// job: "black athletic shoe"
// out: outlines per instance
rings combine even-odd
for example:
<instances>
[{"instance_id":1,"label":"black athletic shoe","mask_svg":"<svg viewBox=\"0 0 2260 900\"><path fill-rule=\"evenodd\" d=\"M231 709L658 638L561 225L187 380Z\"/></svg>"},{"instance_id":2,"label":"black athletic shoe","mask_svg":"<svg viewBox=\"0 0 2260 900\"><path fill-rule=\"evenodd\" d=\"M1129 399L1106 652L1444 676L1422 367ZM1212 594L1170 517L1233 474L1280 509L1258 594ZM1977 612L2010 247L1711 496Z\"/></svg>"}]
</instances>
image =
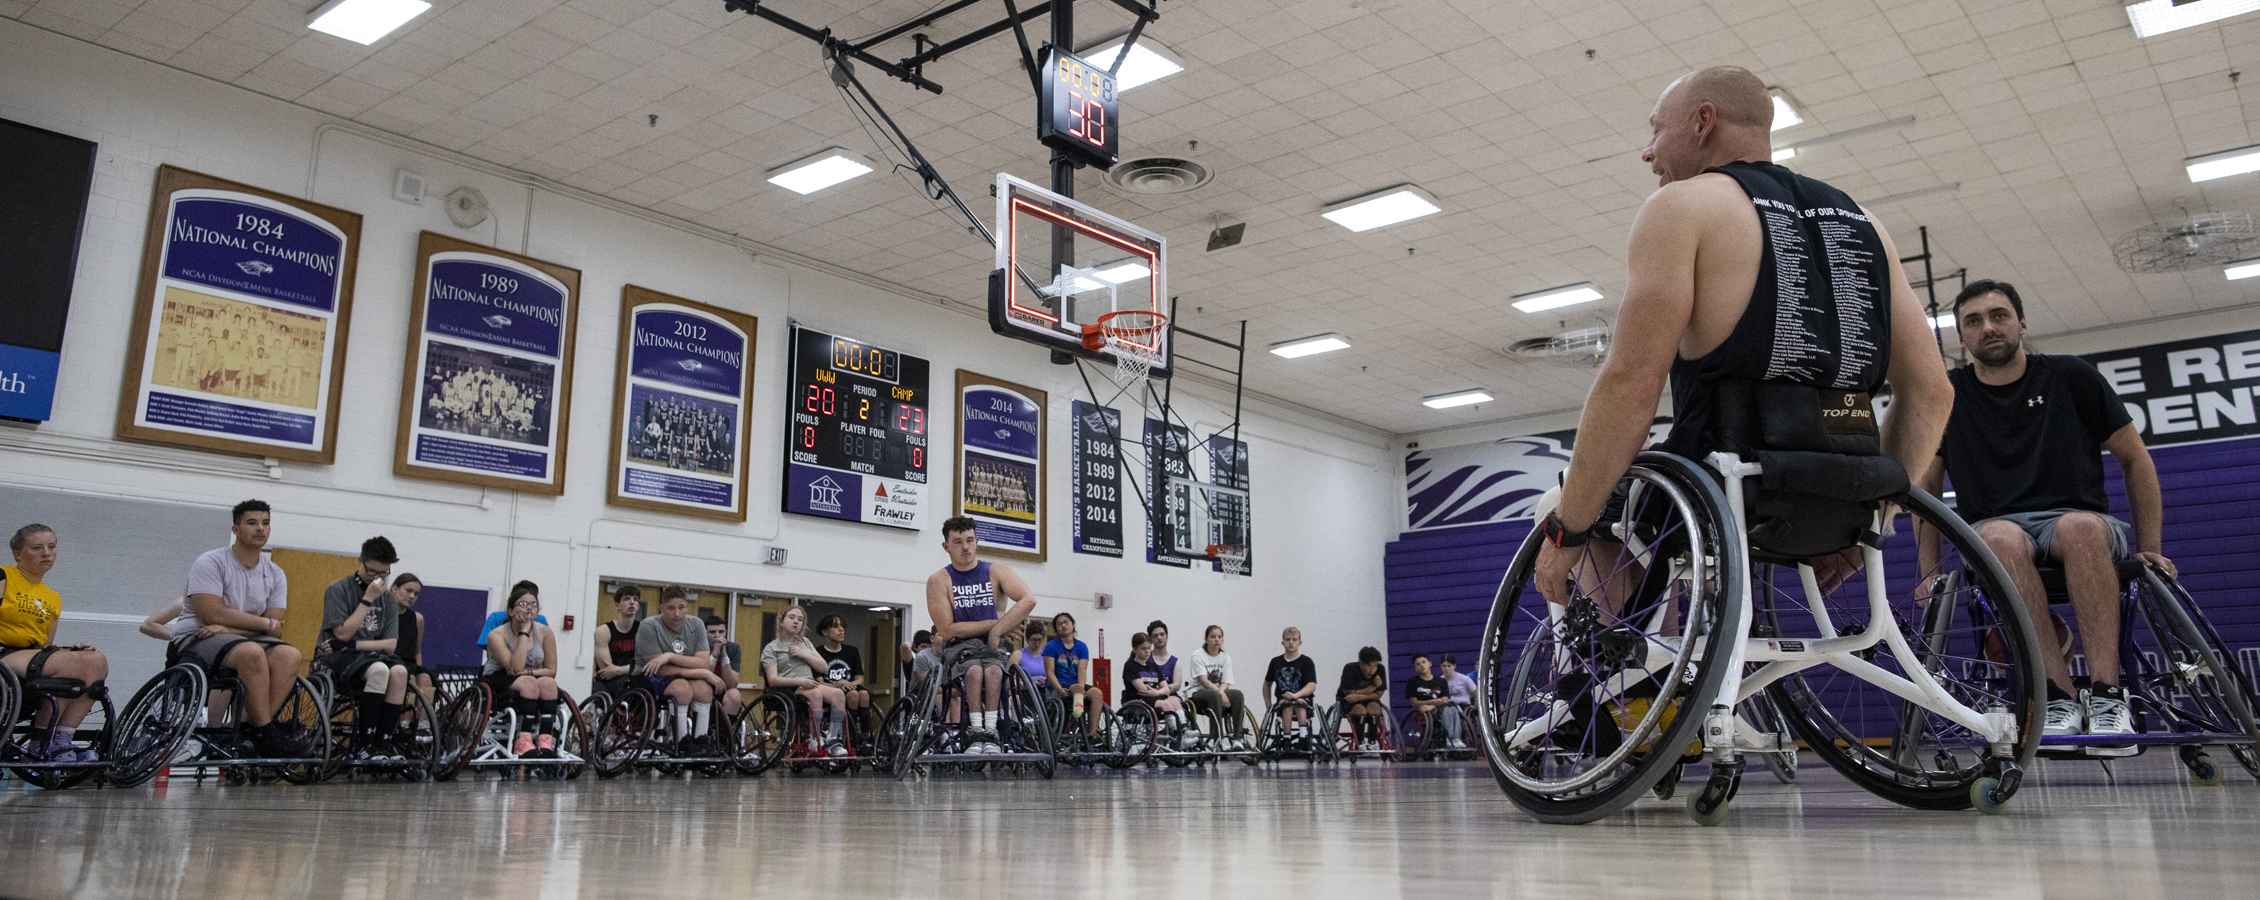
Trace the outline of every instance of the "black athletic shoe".
<instances>
[{"instance_id":1,"label":"black athletic shoe","mask_svg":"<svg viewBox=\"0 0 2260 900\"><path fill-rule=\"evenodd\" d=\"M260 757L276 759L295 759L306 758L309 752L308 745L290 734L284 729L271 725L253 730L250 737Z\"/></svg>"},{"instance_id":2,"label":"black athletic shoe","mask_svg":"<svg viewBox=\"0 0 2260 900\"><path fill-rule=\"evenodd\" d=\"M714 755L711 740L701 736L695 736L684 739L678 746L678 755L685 758L706 757Z\"/></svg>"}]
</instances>

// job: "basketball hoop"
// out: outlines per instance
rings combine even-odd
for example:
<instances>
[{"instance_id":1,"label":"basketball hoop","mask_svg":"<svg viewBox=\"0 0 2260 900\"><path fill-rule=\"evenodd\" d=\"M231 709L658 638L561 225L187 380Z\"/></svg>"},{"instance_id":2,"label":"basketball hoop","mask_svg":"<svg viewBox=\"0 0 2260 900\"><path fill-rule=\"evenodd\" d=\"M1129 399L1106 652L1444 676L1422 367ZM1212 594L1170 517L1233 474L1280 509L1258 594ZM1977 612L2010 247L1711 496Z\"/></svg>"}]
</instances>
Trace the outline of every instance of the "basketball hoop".
<instances>
[{"instance_id":1,"label":"basketball hoop","mask_svg":"<svg viewBox=\"0 0 2260 900\"><path fill-rule=\"evenodd\" d=\"M1225 545L1209 545L1208 554L1218 562L1220 570L1227 580L1234 580L1247 575L1248 551L1247 546Z\"/></svg>"},{"instance_id":2,"label":"basketball hoop","mask_svg":"<svg viewBox=\"0 0 2260 900\"><path fill-rule=\"evenodd\" d=\"M1084 325L1083 343L1086 349L1095 351L1110 347L1115 358L1112 380L1124 391L1137 389L1149 378L1151 368L1159 362L1159 332L1168 325L1168 317L1157 311L1133 309L1115 311L1102 315L1096 325Z\"/></svg>"}]
</instances>

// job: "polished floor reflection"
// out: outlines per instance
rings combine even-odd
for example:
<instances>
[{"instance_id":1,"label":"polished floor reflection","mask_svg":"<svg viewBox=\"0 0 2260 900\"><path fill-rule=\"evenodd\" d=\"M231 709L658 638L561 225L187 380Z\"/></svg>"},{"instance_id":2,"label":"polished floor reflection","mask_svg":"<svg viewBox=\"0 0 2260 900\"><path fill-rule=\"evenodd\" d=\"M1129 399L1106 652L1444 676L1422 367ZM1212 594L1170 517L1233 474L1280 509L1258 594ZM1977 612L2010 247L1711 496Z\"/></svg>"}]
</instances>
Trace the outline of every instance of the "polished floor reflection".
<instances>
[{"instance_id":1,"label":"polished floor reflection","mask_svg":"<svg viewBox=\"0 0 2260 900\"><path fill-rule=\"evenodd\" d=\"M772 775L753 780L522 782L226 787L179 782L157 789L42 792L0 782L0 898L455 898L976 897L1307 898L1486 897L2113 898L2250 896L2260 872L2252 841L2260 831L2260 785L2233 767L2225 787L2195 787L2169 756L2155 754L2117 764L2114 784L2098 764L2046 763L2005 817L1911 811L1886 804L1813 764L1794 787L1754 772L1723 828L1696 827L1679 804L1648 800L1601 824L1573 828L1534 824L1505 801L1483 768L1426 764L1062 773L1057 780L948 777L910 784L870 776Z\"/></svg>"}]
</instances>

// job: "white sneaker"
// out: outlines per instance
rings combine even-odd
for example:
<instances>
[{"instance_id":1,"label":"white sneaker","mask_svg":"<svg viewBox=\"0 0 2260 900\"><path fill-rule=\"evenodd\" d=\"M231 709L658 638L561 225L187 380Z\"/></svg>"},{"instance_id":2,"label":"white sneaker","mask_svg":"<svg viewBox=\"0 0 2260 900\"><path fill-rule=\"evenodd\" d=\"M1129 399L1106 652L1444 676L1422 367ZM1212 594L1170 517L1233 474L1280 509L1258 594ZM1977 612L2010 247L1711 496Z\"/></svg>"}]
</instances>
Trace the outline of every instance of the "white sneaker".
<instances>
[{"instance_id":1,"label":"white sneaker","mask_svg":"<svg viewBox=\"0 0 2260 900\"><path fill-rule=\"evenodd\" d=\"M2047 745L2045 738L2051 736L2070 736L2082 734L2085 726L2082 705L2073 699L2048 700L2043 731L2043 749L2072 749L2069 745Z\"/></svg>"},{"instance_id":2,"label":"white sneaker","mask_svg":"<svg viewBox=\"0 0 2260 900\"><path fill-rule=\"evenodd\" d=\"M830 745L829 750L829 755L834 758L842 758L848 756L849 752L847 748L839 743L835 742Z\"/></svg>"},{"instance_id":3,"label":"white sneaker","mask_svg":"<svg viewBox=\"0 0 2260 900\"><path fill-rule=\"evenodd\" d=\"M2124 700L2090 695L2086 704L2086 735L2131 735L2135 733L2128 705ZM2089 746L2086 750L2089 756L2119 757L2135 755L2138 748L2131 746Z\"/></svg>"},{"instance_id":4,"label":"white sneaker","mask_svg":"<svg viewBox=\"0 0 2260 900\"><path fill-rule=\"evenodd\" d=\"M178 765L187 763L196 759L202 755L204 751L203 743L198 738L191 737L184 739L169 761L169 765Z\"/></svg>"}]
</instances>

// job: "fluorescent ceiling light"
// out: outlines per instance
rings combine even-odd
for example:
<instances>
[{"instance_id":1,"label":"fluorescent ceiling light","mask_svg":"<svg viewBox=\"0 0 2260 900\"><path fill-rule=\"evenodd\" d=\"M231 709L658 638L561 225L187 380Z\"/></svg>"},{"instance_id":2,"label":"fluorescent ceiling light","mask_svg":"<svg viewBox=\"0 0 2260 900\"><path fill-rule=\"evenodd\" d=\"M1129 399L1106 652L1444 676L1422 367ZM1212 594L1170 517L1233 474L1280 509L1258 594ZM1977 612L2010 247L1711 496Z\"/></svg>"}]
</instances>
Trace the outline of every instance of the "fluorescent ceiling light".
<instances>
[{"instance_id":1,"label":"fluorescent ceiling light","mask_svg":"<svg viewBox=\"0 0 2260 900\"><path fill-rule=\"evenodd\" d=\"M1799 153L1796 147L1787 147L1785 148L1777 149L1772 152L1771 158L1773 162L1779 163L1795 157Z\"/></svg>"},{"instance_id":2,"label":"fluorescent ceiling light","mask_svg":"<svg viewBox=\"0 0 2260 900\"><path fill-rule=\"evenodd\" d=\"M1347 348L1352 345L1337 333L1326 333L1272 344L1269 349L1272 354L1291 359Z\"/></svg>"},{"instance_id":3,"label":"fluorescent ceiling light","mask_svg":"<svg viewBox=\"0 0 2260 900\"><path fill-rule=\"evenodd\" d=\"M2260 171L2260 144L2237 149L2185 159L2185 167L2192 182L2199 182L2253 172Z\"/></svg>"},{"instance_id":4,"label":"fluorescent ceiling light","mask_svg":"<svg viewBox=\"0 0 2260 900\"><path fill-rule=\"evenodd\" d=\"M1097 270L1091 273L1096 277L1108 283L1117 285L1145 278L1151 274L1151 270L1141 262L1128 261L1120 264Z\"/></svg>"},{"instance_id":5,"label":"fluorescent ceiling light","mask_svg":"<svg viewBox=\"0 0 2260 900\"><path fill-rule=\"evenodd\" d=\"M871 172L873 168L863 156L842 148L832 147L786 165L770 170L768 181L804 196Z\"/></svg>"},{"instance_id":6,"label":"fluorescent ceiling light","mask_svg":"<svg viewBox=\"0 0 2260 900\"><path fill-rule=\"evenodd\" d=\"M1117 92L1123 92L1183 71L1183 67L1166 48L1141 35L1140 39L1132 49L1128 59L1116 74ZM1121 51L1124 40L1117 38L1102 42L1098 49L1087 51L1082 55L1085 60L1103 69L1111 68Z\"/></svg>"},{"instance_id":7,"label":"fluorescent ceiling light","mask_svg":"<svg viewBox=\"0 0 2260 900\"><path fill-rule=\"evenodd\" d=\"M1491 401L1494 397L1483 390L1475 389L1427 397L1422 401L1425 406L1438 409L1442 409Z\"/></svg>"},{"instance_id":8,"label":"fluorescent ceiling light","mask_svg":"<svg viewBox=\"0 0 2260 900\"><path fill-rule=\"evenodd\" d=\"M889 606L876 605L867 607L870 611L891 612L895 609Z\"/></svg>"},{"instance_id":9,"label":"fluorescent ceiling light","mask_svg":"<svg viewBox=\"0 0 2260 900\"><path fill-rule=\"evenodd\" d=\"M1430 194L1413 185L1401 185L1328 206L1321 216L1354 232L1361 232L1442 212Z\"/></svg>"},{"instance_id":10,"label":"fluorescent ceiling light","mask_svg":"<svg viewBox=\"0 0 2260 900\"><path fill-rule=\"evenodd\" d=\"M1769 89L1774 115L1770 130L1777 131L1803 124L1804 119L1780 88Z\"/></svg>"},{"instance_id":11,"label":"fluorescent ceiling light","mask_svg":"<svg viewBox=\"0 0 2260 900\"><path fill-rule=\"evenodd\" d=\"M1602 299L1604 295L1588 282L1514 296L1512 306L1525 313L1533 313Z\"/></svg>"},{"instance_id":12,"label":"fluorescent ceiling light","mask_svg":"<svg viewBox=\"0 0 2260 900\"><path fill-rule=\"evenodd\" d=\"M2247 278L2260 277L2260 259L2250 259L2229 264L2225 269L2225 275L2228 280L2239 280Z\"/></svg>"},{"instance_id":13,"label":"fluorescent ceiling light","mask_svg":"<svg viewBox=\"0 0 2260 900\"><path fill-rule=\"evenodd\" d=\"M1956 323L1955 313L1942 313L1932 318L1931 323L1934 329L1954 327Z\"/></svg>"},{"instance_id":14,"label":"fluorescent ceiling light","mask_svg":"<svg viewBox=\"0 0 2260 900\"><path fill-rule=\"evenodd\" d=\"M371 45L431 8L431 4L422 0L329 0L313 12L309 28L364 45Z\"/></svg>"},{"instance_id":15,"label":"fluorescent ceiling light","mask_svg":"<svg viewBox=\"0 0 2260 900\"><path fill-rule=\"evenodd\" d=\"M2145 38L2177 30L2206 24L2260 9L2260 0L2150 0L2124 7L2138 38Z\"/></svg>"}]
</instances>

